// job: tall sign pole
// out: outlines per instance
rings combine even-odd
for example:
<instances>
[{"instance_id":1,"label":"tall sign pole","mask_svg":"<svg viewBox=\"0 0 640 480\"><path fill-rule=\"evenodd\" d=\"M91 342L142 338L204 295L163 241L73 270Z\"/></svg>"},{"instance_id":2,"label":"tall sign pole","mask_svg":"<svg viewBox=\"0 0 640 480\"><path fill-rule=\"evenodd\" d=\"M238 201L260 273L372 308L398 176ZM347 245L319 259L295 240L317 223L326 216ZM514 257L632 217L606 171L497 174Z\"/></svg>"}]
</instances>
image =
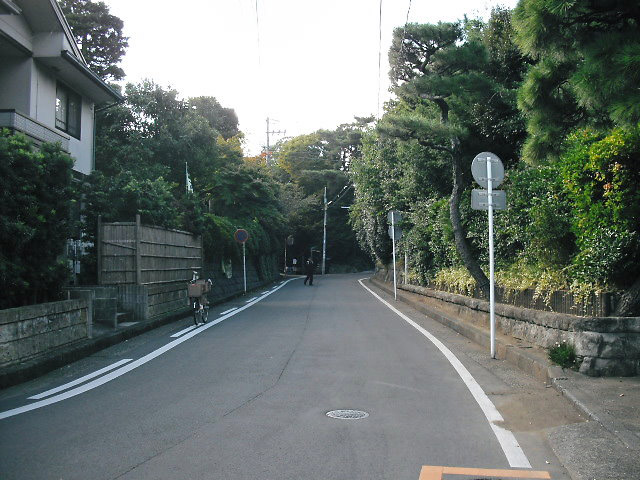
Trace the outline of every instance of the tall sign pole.
<instances>
[{"instance_id":1,"label":"tall sign pole","mask_svg":"<svg viewBox=\"0 0 640 480\"><path fill-rule=\"evenodd\" d=\"M246 265L245 244L249 237L249 233L244 229L237 229L235 233L234 232L234 237L235 241L242 244L243 260L243 275L244 293L246 294L247 290L246 273Z\"/></svg>"},{"instance_id":2,"label":"tall sign pole","mask_svg":"<svg viewBox=\"0 0 640 480\"><path fill-rule=\"evenodd\" d=\"M391 212L392 222L392 240L393 248L392 246L393 266L393 272L394 294L394 299L397 300L397 291L396 268L396 256L395 241L396 243L395 234L395 212L393 211Z\"/></svg>"},{"instance_id":3,"label":"tall sign pole","mask_svg":"<svg viewBox=\"0 0 640 480\"><path fill-rule=\"evenodd\" d=\"M323 233L323 242L322 259L322 263L321 274L324 275L325 273L326 249L326 241L327 219L327 212L328 208L327 199L327 188L325 185L324 192L324 210Z\"/></svg>"},{"instance_id":4,"label":"tall sign pole","mask_svg":"<svg viewBox=\"0 0 640 480\"><path fill-rule=\"evenodd\" d=\"M402 216L400 212L396 210L391 210L388 214L388 219L390 223L389 231L389 235L392 240L393 273L394 295L394 299L397 300L397 291L396 268L396 240L400 239L402 235L402 231L399 227L395 227L397 223L401 222Z\"/></svg>"},{"instance_id":5,"label":"tall sign pole","mask_svg":"<svg viewBox=\"0 0 640 480\"><path fill-rule=\"evenodd\" d=\"M489 260L490 282L490 336L491 342L490 349L491 357L495 359L495 309L494 286L494 252L493 217L493 198L492 194L493 190L492 171L492 163L488 157L487 159L486 166L487 170L488 196L488 212Z\"/></svg>"},{"instance_id":6,"label":"tall sign pole","mask_svg":"<svg viewBox=\"0 0 640 480\"><path fill-rule=\"evenodd\" d=\"M486 188L486 190L473 189L472 194L472 209L488 210L488 219L490 290L489 300L490 306L490 352L492 358L496 358L495 339L496 330L495 319L495 289L494 266L494 246L493 219L494 209L506 209L506 195L504 191L493 190L498 187L504 179L504 168L502 162L495 154L488 152L482 152L475 157L472 163L472 174L477 183Z\"/></svg>"}]
</instances>

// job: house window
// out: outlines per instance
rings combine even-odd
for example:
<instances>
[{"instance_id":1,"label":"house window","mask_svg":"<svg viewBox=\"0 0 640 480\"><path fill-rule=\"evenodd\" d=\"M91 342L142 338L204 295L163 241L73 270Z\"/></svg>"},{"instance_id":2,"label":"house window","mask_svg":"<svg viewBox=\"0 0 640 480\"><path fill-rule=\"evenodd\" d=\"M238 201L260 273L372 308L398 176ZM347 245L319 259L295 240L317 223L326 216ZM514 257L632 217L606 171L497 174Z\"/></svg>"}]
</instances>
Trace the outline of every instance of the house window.
<instances>
[{"instance_id":1,"label":"house window","mask_svg":"<svg viewBox=\"0 0 640 480\"><path fill-rule=\"evenodd\" d=\"M56 128L66 132L79 139L80 137L81 113L81 108L82 102L80 96L62 84L57 84L55 124Z\"/></svg>"}]
</instances>

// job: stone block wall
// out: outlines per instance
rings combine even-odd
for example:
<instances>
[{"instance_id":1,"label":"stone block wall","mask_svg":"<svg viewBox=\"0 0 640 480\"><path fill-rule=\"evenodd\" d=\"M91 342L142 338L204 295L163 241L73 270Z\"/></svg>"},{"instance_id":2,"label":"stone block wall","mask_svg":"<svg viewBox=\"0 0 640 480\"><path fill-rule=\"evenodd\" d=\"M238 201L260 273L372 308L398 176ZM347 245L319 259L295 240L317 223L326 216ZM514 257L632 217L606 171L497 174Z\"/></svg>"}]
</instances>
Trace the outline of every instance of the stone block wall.
<instances>
[{"instance_id":1,"label":"stone block wall","mask_svg":"<svg viewBox=\"0 0 640 480\"><path fill-rule=\"evenodd\" d=\"M75 299L28 306L4 310L0 310L0 368L31 360L49 351L70 345L88 338L88 301L83 299Z\"/></svg>"},{"instance_id":2,"label":"stone block wall","mask_svg":"<svg viewBox=\"0 0 640 480\"><path fill-rule=\"evenodd\" d=\"M640 374L640 317L580 317L572 315L541 311L501 304L495 304L496 327L503 333L546 348L564 340L574 345L578 356L581 361L580 372L592 376L631 376ZM486 301L412 285L399 285L397 288L422 295L422 301L428 306L449 315L485 328L489 326L489 303ZM380 276L380 280L384 281L384 276Z\"/></svg>"}]
</instances>

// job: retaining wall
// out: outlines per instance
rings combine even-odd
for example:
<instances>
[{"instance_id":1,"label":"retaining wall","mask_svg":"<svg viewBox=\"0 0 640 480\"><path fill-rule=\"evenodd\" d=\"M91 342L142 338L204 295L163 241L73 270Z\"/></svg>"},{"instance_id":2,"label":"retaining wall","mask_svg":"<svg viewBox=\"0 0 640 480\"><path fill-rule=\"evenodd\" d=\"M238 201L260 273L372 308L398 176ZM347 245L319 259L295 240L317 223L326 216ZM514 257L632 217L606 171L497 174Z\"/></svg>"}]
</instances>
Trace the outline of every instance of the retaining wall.
<instances>
[{"instance_id":1,"label":"retaining wall","mask_svg":"<svg viewBox=\"0 0 640 480\"><path fill-rule=\"evenodd\" d=\"M580 362L580 372L592 376L629 376L640 375L640 317L580 317L573 315L535 310L495 303L496 328L504 334L547 348L565 340L574 345ZM424 305L448 315L469 322L484 328L489 328L489 303L486 301L418 286L400 284L397 288L422 295ZM382 271L376 274L379 281L388 281L386 273Z\"/></svg>"},{"instance_id":2,"label":"retaining wall","mask_svg":"<svg viewBox=\"0 0 640 480\"><path fill-rule=\"evenodd\" d=\"M0 310L0 368L28 361L55 349L67 346L88 338L89 327L88 302L84 299L77 299L33 305L4 310Z\"/></svg>"}]
</instances>

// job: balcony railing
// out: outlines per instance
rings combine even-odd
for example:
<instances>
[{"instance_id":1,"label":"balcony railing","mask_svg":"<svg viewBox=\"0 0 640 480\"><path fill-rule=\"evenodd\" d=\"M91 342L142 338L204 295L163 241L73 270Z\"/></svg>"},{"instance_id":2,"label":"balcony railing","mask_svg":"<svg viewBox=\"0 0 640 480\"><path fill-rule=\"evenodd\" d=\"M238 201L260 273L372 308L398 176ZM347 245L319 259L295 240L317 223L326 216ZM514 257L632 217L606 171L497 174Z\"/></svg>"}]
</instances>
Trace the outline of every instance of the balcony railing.
<instances>
[{"instance_id":1,"label":"balcony railing","mask_svg":"<svg viewBox=\"0 0 640 480\"><path fill-rule=\"evenodd\" d=\"M30 138L38 145L47 142L53 143L60 142L63 150L69 153L69 137L21 113L14 110L0 110L0 128L6 128L23 133Z\"/></svg>"}]
</instances>

